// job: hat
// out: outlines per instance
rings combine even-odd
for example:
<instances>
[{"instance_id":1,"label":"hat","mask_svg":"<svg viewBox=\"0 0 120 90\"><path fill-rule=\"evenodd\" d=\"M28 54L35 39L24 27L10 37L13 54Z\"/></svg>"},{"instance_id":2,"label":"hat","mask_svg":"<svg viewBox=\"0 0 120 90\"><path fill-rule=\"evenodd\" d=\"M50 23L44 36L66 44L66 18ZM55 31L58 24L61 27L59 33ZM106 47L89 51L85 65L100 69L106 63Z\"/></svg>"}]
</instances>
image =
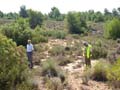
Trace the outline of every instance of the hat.
<instances>
[{"instance_id":1,"label":"hat","mask_svg":"<svg viewBox=\"0 0 120 90\"><path fill-rule=\"evenodd\" d=\"M87 41L83 41L83 45L86 45L84 46L88 45L88 42Z\"/></svg>"}]
</instances>

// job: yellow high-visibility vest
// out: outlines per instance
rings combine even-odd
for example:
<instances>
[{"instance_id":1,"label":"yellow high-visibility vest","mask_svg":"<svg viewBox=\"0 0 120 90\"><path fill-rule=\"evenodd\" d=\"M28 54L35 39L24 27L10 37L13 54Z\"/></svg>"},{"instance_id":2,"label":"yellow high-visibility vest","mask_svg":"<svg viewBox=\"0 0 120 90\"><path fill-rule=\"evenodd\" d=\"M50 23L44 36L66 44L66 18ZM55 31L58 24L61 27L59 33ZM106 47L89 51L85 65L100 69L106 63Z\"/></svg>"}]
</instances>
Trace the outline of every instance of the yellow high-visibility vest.
<instances>
[{"instance_id":1,"label":"yellow high-visibility vest","mask_svg":"<svg viewBox=\"0 0 120 90\"><path fill-rule=\"evenodd\" d=\"M86 48L86 54L87 58L91 58L89 57L92 56L91 51L92 46L89 44Z\"/></svg>"}]
</instances>

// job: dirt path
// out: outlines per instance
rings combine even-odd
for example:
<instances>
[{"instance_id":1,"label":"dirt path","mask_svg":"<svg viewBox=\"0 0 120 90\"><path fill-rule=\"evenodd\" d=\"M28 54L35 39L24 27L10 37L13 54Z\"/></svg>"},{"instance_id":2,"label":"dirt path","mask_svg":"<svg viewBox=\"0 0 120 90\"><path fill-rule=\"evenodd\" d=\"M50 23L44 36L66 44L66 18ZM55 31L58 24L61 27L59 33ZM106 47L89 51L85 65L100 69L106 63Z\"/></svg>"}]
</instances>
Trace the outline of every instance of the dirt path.
<instances>
[{"instance_id":1,"label":"dirt path","mask_svg":"<svg viewBox=\"0 0 120 90\"><path fill-rule=\"evenodd\" d=\"M82 83L82 75L84 71L84 67L86 66L82 65L82 64L83 64L81 60L78 60L73 63L71 63L64 67L62 68L68 72L68 77L67 75L68 78L69 90L113 90L111 89L110 89L108 85L107 84L103 82L99 82L91 80L89 80L87 85L83 84ZM98 61L92 61L92 64L95 65L95 63ZM81 65L79 65L80 63Z\"/></svg>"}]
</instances>

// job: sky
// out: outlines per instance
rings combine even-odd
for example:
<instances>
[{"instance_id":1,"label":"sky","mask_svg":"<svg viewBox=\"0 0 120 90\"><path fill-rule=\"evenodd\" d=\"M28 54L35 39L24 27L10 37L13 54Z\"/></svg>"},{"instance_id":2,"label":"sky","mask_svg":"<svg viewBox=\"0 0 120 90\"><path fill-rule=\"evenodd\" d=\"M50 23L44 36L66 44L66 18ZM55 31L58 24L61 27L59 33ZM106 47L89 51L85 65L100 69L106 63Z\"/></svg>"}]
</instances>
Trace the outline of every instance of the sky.
<instances>
[{"instance_id":1,"label":"sky","mask_svg":"<svg viewBox=\"0 0 120 90\"><path fill-rule=\"evenodd\" d=\"M106 7L109 11L112 11L113 8L117 8L120 7L120 0L0 0L0 10L5 13L12 12L17 12L17 14L20 10L20 6L25 5L26 7L26 9L32 9L37 11L41 11L42 13L46 13L46 14L50 12L52 7L54 7L54 6L58 8L59 9L61 13L66 13L70 11L87 11L93 9L95 11L99 11L103 12Z\"/></svg>"}]
</instances>

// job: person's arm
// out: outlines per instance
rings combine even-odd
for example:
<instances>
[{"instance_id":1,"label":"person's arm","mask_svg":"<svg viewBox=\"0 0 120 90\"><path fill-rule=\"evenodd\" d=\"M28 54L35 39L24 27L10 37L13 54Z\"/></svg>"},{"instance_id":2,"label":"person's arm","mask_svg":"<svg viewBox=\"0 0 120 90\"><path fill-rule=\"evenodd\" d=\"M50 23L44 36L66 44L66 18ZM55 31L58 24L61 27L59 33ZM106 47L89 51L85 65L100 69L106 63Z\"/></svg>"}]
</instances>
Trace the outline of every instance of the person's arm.
<instances>
[{"instance_id":1,"label":"person's arm","mask_svg":"<svg viewBox=\"0 0 120 90\"><path fill-rule=\"evenodd\" d=\"M34 48L32 43L32 51L34 51Z\"/></svg>"},{"instance_id":2,"label":"person's arm","mask_svg":"<svg viewBox=\"0 0 120 90\"><path fill-rule=\"evenodd\" d=\"M82 47L82 55L85 56L85 49L86 48Z\"/></svg>"}]
</instances>

